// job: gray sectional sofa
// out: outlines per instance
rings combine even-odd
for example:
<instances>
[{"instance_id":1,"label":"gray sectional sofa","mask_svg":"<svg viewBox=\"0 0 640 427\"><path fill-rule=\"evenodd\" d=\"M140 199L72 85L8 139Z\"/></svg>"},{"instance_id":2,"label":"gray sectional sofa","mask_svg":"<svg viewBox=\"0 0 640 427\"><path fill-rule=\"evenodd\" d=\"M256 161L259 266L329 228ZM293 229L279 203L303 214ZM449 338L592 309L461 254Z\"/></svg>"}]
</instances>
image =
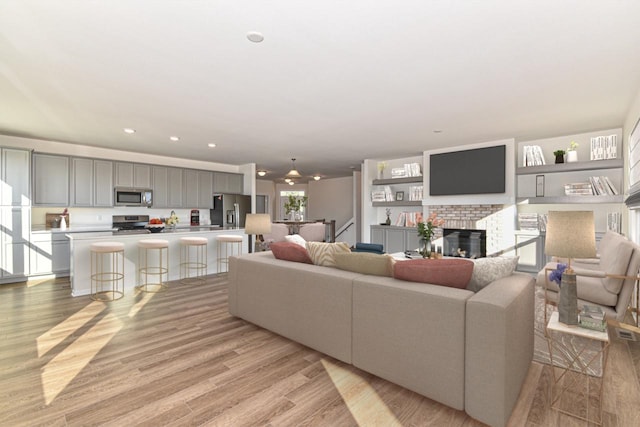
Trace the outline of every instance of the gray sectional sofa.
<instances>
[{"instance_id":1,"label":"gray sectional sofa","mask_svg":"<svg viewBox=\"0 0 640 427\"><path fill-rule=\"evenodd\" d=\"M508 421L531 363L533 351L534 315L534 277L519 273L494 281L478 292L441 286L403 281L388 277L366 275L332 268L275 259L269 251L230 258L229 285L229 312L236 316L458 410L463 410L473 418L493 426L504 426Z\"/></svg>"}]
</instances>

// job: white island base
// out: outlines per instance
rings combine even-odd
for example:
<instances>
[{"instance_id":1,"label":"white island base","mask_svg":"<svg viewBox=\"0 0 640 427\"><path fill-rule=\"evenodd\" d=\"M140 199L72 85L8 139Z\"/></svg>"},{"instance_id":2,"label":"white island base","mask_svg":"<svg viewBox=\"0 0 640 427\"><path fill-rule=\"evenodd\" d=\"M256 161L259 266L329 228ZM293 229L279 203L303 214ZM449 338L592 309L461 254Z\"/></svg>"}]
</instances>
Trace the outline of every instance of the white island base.
<instances>
[{"instance_id":1,"label":"white island base","mask_svg":"<svg viewBox=\"0 0 640 427\"><path fill-rule=\"evenodd\" d=\"M243 253L248 253L248 236L244 234L244 229L183 229L178 229L174 231L165 230L161 233L145 234L125 234L115 235L111 232L77 233L67 235L70 241L70 275L72 296L82 296L91 294L91 268L90 247L92 243L103 241L121 242L125 245L124 254L124 283L125 295L133 290L138 284L138 241L145 239L163 239L169 242L168 256L169 260L169 268L168 277L170 281L180 279L180 238L185 236L194 237L204 237L208 239L207 253L208 274L218 273L217 268L217 235L239 235L243 237L242 248Z\"/></svg>"}]
</instances>

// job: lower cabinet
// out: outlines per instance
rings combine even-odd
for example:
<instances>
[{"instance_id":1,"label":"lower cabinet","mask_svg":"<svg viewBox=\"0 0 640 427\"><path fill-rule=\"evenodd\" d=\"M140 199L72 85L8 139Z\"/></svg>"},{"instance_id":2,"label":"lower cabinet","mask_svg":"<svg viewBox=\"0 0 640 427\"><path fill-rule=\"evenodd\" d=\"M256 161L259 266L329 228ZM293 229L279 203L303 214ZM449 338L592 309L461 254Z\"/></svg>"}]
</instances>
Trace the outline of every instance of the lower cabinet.
<instances>
[{"instance_id":1,"label":"lower cabinet","mask_svg":"<svg viewBox=\"0 0 640 427\"><path fill-rule=\"evenodd\" d=\"M68 238L62 233L57 233L45 232L43 233L37 233L33 234L31 239L32 247L30 259L30 263L31 275L36 275L55 274L58 276L68 276L70 271L70 243Z\"/></svg>"},{"instance_id":2,"label":"lower cabinet","mask_svg":"<svg viewBox=\"0 0 640 427\"><path fill-rule=\"evenodd\" d=\"M3 282L26 280L29 273L29 240L30 212L30 208L12 207L0 207L0 222L2 225L0 233L0 280Z\"/></svg>"},{"instance_id":3,"label":"lower cabinet","mask_svg":"<svg viewBox=\"0 0 640 427\"><path fill-rule=\"evenodd\" d=\"M371 243L375 243L382 244L385 252L388 253L403 252L409 250L416 250L419 246L419 238L416 227L407 227L387 226L371 225Z\"/></svg>"}]
</instances>

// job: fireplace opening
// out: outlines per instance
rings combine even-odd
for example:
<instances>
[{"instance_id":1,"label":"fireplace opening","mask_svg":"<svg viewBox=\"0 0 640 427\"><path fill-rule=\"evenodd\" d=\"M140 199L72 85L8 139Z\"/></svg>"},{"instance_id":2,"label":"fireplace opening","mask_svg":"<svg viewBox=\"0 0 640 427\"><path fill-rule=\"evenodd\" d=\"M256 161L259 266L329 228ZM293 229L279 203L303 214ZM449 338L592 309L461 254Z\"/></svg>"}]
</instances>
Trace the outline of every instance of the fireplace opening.
<instances>
[{"instance_id":1,"label":"fireplace opening","mask_svg":"<svg viewBox=\"0 0 640 427\"><path fill-rule=\"evenodd\" d=\"M486 230L462 229L449 229L445 228L443 232L443 256L470 258L477 258L486 257Z\"/></svg>"}]
</instances>

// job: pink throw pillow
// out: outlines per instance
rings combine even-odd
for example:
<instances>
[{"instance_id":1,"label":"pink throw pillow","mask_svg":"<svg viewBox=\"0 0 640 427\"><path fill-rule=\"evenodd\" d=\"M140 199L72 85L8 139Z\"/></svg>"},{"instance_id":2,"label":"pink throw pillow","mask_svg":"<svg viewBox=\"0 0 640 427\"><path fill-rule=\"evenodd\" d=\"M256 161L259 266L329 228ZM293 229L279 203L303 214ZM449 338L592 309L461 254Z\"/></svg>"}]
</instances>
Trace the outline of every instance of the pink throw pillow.
<instances>
[{"instance_id":1,"label":"pink throw pillow","mask_svg":"<svg viewBox=\"0 0 640 427\"><path fill-rule=\"evenodd\" d=\"M418 282L465 289L470 281L474 266L472 261L464 259L418 259L414 260L400 261L395 263L394 270L394 278L407 281Z\"/></svg>"},{"instance_id":2,"label":"pink throw pillow","mask_svg":"<svg viewBox=\"0 0 640 427\"><path fill-rule=\"evenodd\" d=\"M313 264L306 248L303 247L296 243L284 241L286 242L275 242L270 245L270 248L274 256L278 259L309 264Z\"/></svg>"}]
</instances>

